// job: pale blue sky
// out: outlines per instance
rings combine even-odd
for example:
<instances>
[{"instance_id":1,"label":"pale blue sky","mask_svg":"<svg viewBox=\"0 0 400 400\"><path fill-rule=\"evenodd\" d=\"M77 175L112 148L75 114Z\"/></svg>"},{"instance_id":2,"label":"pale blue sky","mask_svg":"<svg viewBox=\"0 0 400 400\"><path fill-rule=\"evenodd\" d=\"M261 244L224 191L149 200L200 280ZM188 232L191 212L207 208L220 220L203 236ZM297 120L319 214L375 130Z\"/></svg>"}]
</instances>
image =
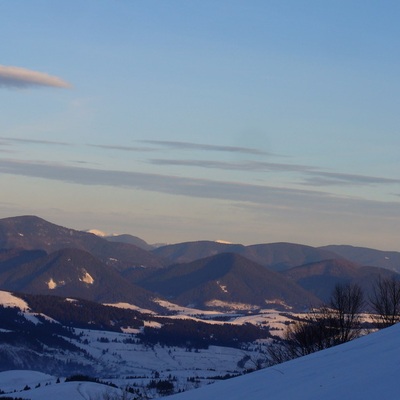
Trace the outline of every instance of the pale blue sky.
<instances>
[{"instance_id":1,"label":"pale blue sky","mask_svg":"<svg viewBox=\"0 0 400 400\"><path fill-rule=\"evenodd\" d=\"M287 241L313 245L348 244L400 251L400 99L400 2L378 1L158 0L95 0L75 1L33 0L28 2L10 1L0 3L1 58L0 63L0 186L0 217L34 213L52 222L78 229L98 228L109 233L132 233L151 243L211 239L221 239L244 244Z\"/></svg>"}]
</instances>

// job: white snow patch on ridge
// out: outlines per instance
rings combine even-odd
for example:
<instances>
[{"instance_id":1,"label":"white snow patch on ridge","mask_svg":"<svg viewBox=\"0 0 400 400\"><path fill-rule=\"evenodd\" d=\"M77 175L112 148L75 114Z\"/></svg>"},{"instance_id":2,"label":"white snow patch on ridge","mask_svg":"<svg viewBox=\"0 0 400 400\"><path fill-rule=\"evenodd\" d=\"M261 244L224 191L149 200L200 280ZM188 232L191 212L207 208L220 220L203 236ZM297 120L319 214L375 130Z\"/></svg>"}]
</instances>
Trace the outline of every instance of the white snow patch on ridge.
<instances>
[{"instance_id":1,"label":"white snow patch on ridge","mask_svg":"<svg viewBox=\"0 0 400 400\"><path fill-rule=\"evenodd\" d=\"M28 309L28 304L23 300L19 298L14 296L10 293L5 291L0 291L0 304L4 306L5 307L17 307L21 309L21 310L25 310Z\"/></svg>"},{"instance_id":2,"label":"white snow patch on ridge","mask_svg":"<svg viewBox=\"0 0 400 400\"><path fill-rule=\"evenodd\" d=\"M77 302L77 300L72 298L65 298L65 301L71 303Z\"/></svg>"},{"instance_id":3,"label":"white snow patch on ridge","mask_svg":"<svg viewBox=\"0 0 400 400\"><path fill-rule=\"evenodd\" d=\"M84 273L83 277L79 278L79 281L83 282L87 284L92 284L94 283L94 279L92 277L87 271L83 270L82 272Z\"/></svg>"},{"instance_id":4,"label":"white snow patch on ridge","mask_svg":"<svg viewBox=\"0 0 400 400\"><path fill-rule=\"evenodd\" d=\"M52 290L56 288L57 287L57 283L52 279L54 278L49 278L51 279L47 282L46 283L49 289Z\"/></svg>"},{"instance_id":5,"label":"white snow patch on ridge","mask_svg":"<svg viewBox=\"0 0 400 400\"><path fill-rule=\"evenodd\" d=\"M132 304L123 302L118 302L120 303L104 303L105 306L109 306L118 308L135 310L146 314L156 314L154 311L147 309L142 308Z\"/></svg>"},{"instance_id":6,"label":"white snow patch on ridge","mask_svg":"<svg viewBox=\"0 0 400 400\"><path fill-rule=\"evenodd\" d=\"M228 293L227 287L226 285L222 285L218 280L217 283L218 285L224 293Z\"/></svg>"},{"instance_id":7,"label":"white snow patch on ridge","mask_svg":"<svg viewBox=\"0 0 400 400\"><path fill-rule=\"evenodd\" d=\"M50 290L52 290L59 286L63 286L67 283L64 281L60 281L56 282L53 278L49 278L51 279L47 282L45 282Z\"/></svg>"},{"instance_id":8,"label":"white snow patch on ridge","mask_svg":"<svg viewBox=\"0 0 400 400\"><path fill-rule=\"evenodd\" d=\"M168 309L170 311L177 313L181 315L199 315L199 314L211 316L216 316L221 314L220 312L214 311L208 311L197 309L194 308L181 306L164 300L159 299L155 299L154 301L161 306Z\"/></svg>"},{"instance_id":9,"label":"white snow patch on ridge","mask_svg":"<svg viewBox=\"0 0 400 400\"><path fill-rule=\"evenodd\" d=\"M144 325L145 327L160 328L162 327L162 324L158 322L154 321L144 321Z\"/></svg>"},{"instance_id":10,"label":"white snow patch on ridge","mask_svg":"<svg viewBox=\"0 0 400 400\"><path fill-rule=\"evenodd\" d=\"M88 233L91 233L95 235L100 237L104 237L109 236L106 233L100 230L96 229L90 229L85 231Z\"/></svg>"},{"instance_id":11,"label":"white snow patch on ridge","mask_svg":"<svg viewBox=\"0 0 400 400\"><path fill-rule=\"evenodd\" d=\"M255 310L259 307L251 304L240 303L236 302L227 302L215 299L210 301L206 303L207 306L212 307L224 308L234 310Z\"/></svg>"}]
</instances>

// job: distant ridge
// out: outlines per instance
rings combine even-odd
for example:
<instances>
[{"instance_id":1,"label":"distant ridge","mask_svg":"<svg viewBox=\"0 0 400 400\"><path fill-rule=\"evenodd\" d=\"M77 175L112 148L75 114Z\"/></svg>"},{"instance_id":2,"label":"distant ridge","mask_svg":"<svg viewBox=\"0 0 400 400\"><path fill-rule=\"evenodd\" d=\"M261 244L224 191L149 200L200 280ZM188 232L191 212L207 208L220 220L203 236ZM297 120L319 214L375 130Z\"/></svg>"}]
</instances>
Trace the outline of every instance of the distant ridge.
<instances>
[{"instance_id":1,"label":"distant ridge","mask_svg":"<svg viewBox=\"0 0 400 400\"><path fill-rule=\"evenodd\" d=\"M343 257L328 250L316 248L300 244L284 243L259 244L246 246L239 244L230 244L211 241L195 241L163 246L153 250L153 253L168 260L172 263L190 262L199 259L226 252L230 252L238 254L261 265L266 266L277 271L282 271L302 264L336 258L342 259Z\"/></svg>"},{"instance_id":2,"label":"distant ridge","mask_svg":"<svg viewBox=\"0 0 400 400\"><path fill-rule=\"evenodd\" d=\"M370 248L350 246L351 245L330 245L319 248L323 250L327 250L356 263L367 266L374 266L389 269L400 273L400 252L375 250Z\"/></svg>"},{"instance_id":3,"label":"distant ridge","mask_svg":"<svg viewBox=\"0 0 400 400\"><path fill-rule=\"evenodd\" d=\"M374 286L379 277L388 278L395 277L400 278L400 276L394 272L382 268L374 267L365 267L343 259L335 259L333 260L326 260L295 267L284 272L284 275L291 279L308 291L312 293L324 302L328 302L331 294L337 284L357 284L362 288L366 298L371 294Z\"/></svg>"},{"instance_id":4,"label":"distant ridge","mask_svg":"<svg viewBox=\"0 0 400 400\"><path fill-rule=\"evenodd\" d=\"M202 241L187 242L162 246L157 248L152 251L154 254L167 260L172 264L179 263L185 263L190 262L225 252L240 253L245 246L240 244L236 245L206 240Z\"/></svg>"},{"instance_id":5,"label":"distant ridge","mask_svg":"<svg viewBox=\"0 0 400 400\"><path fill-rule=\"evenodd\" d=\"M161 259L153 254L142 249L132 244L116 242L112 242L87 232L79 231L53 224L35 216L22 216L0 219L0 248L6 249L19 248L23 248L28 250L39 249L46 251L48 253L67 248L74 248L86 251L94 255L107 265L112 266L118 270L122 270L134 267L150 267L159 268L163 266Z\"/></svg>"},{"instance_id":6,"label":"distant ridge","mask_svg":"<svg viewBox=\"0 0 400 400\"><path fill-rule=\"evenodd\" d=\"M150 245L146 242L138 237L132 235L126 234L121 234L119 235L105 236L105 239L111 242L117 242L131 244L136 246L147 251L153 250L153 246Z\"/></svg>"},{"instance_id":7,"label":"distant ridge","mask_svg":"<svg viewBox=\"0 0 400 400\"><path fill-rule=\"evenodd\" d=\"M259 265L235 253L223 253L188 263L176 264L145 278L137 283L148 290L158 293L181 305L193 305L200 308L215 307L218 303L222 308L224 304L244 304L260 308L267 308L270 303L276 304L283 303L289 304L294 307L302 308L306 305L319 303L318 299L289 279L278 273Z\"/></svg>"}]
</instances>

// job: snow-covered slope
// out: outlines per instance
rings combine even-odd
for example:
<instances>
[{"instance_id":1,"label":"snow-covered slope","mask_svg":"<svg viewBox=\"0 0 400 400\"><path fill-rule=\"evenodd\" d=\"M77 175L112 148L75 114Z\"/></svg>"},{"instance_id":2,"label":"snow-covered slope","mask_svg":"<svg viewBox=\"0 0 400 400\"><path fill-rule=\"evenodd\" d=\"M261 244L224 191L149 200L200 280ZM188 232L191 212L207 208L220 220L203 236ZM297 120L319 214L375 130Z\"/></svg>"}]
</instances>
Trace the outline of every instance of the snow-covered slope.
<instances>
[{"instance_id":1,"label":"snow-covered slope","mask_svg":"<svg viewBox=\"0 0 400 400\"><path fill-rule=\"evenodd\" d=\"M0 305L4 306L5 307L17 307L21 309L21 310L25 310L29 308L26 302L20 298L13 295L12 293L0 290Z\"/></svg>"},{"instance_id":2,"label":"snow-covered slope","mask_svg":"<svg viewBox=\"0 0 400 400\"><path fill-rule=\"evenodd\" d=\"M291 399L302 400L335 400L340 399L363 400L399 399L399 390L398 379L400 371L400 324L394 326L342 345L263 370L180 394L169 397L169 400L200 400L225 398L231 400L251 399L256 400L287 400Z\"/></svg>"},{"instance_id":3,"label":"snow-covered slope","mask_svg":"<svg viewBox=\"0 0 400 400\"><path fill-rule=\"evenodd\" d=\"M55 400L70 400L117 399L122 398L122 391L105 385L92 382L59 382L55 377L34 371L18 370L0 372L0 382L2 390L10 393L3 395L9 398L12 397L34 400L50 399Z\"/></svg>"},{"instance_id":4,"label":"snow-covered slope","mask_svg":"<svg viewBox=\"0 0 400 400\"><path fill-rule=\"evenodd\" d=\"M369 335L349 343L250 374L168 397L171 400L207 400L225 398L232 400L246 399L257 400L335 400L340 399L363 400L387 400L398 399L398 378L400 370L400 323L398 325ZM118 390L102 385L86 382L55 383L56 378L32 371L7 371L0 373L1 386L8 390L15 389L14 395L32 400L49 399L89 400L95 398L111 398L114 394L121 399L121 394ZM27 391L20 391L25 384L33 388ZM40 387L33 389L40 383Z\"/></svg>"}]
</instances>

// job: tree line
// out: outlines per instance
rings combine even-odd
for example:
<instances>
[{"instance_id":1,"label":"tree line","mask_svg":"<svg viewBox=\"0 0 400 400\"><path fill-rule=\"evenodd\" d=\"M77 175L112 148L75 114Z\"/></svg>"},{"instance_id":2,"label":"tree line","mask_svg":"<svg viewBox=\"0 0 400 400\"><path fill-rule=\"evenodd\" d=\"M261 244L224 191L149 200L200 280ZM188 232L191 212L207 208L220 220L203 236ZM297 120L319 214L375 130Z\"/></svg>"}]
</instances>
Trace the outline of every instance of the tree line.
<instances>
[{"instance_id":1,"label":"tree line","mask_svg":"<svg viewBox=\"0 0 400 400\"><path fill-rule=\"evenodd\" d=\"M282 341L277 342L268 349L269 364L273 365L347 342L359 337L363 330L362 314L365 310L369 311L373 323L376 328L381 329L395 324L400 321L400 280L393 278L384 279L379 278L375 284L371 295L366 298L360 286L353 284L342 284L335 287L327 304L318 309L313 309L303 318L289 325Z\"/></svg>"},{"instance_id":2,"label":"tree line","mask_svg":"<svg viewBox=\"0 0 400 400\"><path fill-rule=\"evenodd\" d=\"M259 339L263 339L271 337L268 327L261 327L248 323L242 325L226 324L211 324L204 322L187 319L170 319L164 318L158 320L162 322L162 326L157 328L146 326L141 333L136 336L145 344L150 345L158 344L168 346L172 346L185 347L189 350L194 349L206 349L211 345L240 348L245 343L253 342Z\"/></svg>"}]
</instances>

